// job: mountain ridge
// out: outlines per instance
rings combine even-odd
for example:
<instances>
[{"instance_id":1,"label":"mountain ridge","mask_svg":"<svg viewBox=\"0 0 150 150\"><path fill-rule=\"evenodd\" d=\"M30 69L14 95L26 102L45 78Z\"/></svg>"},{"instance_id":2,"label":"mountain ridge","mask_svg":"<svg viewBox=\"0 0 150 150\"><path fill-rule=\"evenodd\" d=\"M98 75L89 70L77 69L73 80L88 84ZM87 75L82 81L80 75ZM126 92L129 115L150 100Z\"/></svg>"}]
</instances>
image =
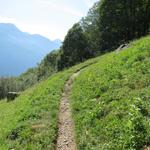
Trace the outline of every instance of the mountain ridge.
<instances>
[{"instance_id":1,"label":"mountain ridge","mask_svg":"<svg viewBox=\"0 0 150 150\"><path fill-rule=\"evenodd\" d=\"M61 45L61 41L58 39L52 41L45 37L41 35L37 34L33 34L33 35L26 32L23 32L17 28L14 24L6 23L0 23L0 49L1 53L0 60L0 76L15 76L20 74L25 71L29 68L34 67L39 63L44 56L50 52L55 49L58 49Z\"/></svg>"}]
</instances>

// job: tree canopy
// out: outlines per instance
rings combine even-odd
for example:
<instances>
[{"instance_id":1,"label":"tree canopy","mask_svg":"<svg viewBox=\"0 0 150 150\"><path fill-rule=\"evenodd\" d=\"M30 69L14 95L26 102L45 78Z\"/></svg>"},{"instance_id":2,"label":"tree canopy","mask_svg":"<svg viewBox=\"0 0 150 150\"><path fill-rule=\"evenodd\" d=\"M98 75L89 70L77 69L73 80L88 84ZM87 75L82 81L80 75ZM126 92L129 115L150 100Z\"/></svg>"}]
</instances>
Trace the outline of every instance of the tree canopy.
<instances>
[{"instance_id":1,"label":"tree canopy","mask_svg":"<svg viewBox=\"0 0 150 150\"><path fill-rule=\"evenodd\" d=\"M150 24L150 0L128 0L130 1L122 0L113 0L115 1L107 0L102 0L100 5L99 8L99 15L100 13L99 20L99 27L101 35L100 40L101 47L100 50L105 50L109 51L114 49L119 45L130 40L141 37L142 36L147 34L149 30Z\"/></svg>"},{"instance_id":2,"label":"tree canopy","mask_svg":"<svg viewBox=\"0 0 150 150\"><path fill-rule=\"evenodd\" d=\"M66 67L69 67L77 63L81 62L90 57L90 52L88 48L88 44L87 40L79 23L75 24L74 25L69 31L65 38L61 51L60 59L58 65L58 67L60 70Z\"/></svg>"}]
</instances>

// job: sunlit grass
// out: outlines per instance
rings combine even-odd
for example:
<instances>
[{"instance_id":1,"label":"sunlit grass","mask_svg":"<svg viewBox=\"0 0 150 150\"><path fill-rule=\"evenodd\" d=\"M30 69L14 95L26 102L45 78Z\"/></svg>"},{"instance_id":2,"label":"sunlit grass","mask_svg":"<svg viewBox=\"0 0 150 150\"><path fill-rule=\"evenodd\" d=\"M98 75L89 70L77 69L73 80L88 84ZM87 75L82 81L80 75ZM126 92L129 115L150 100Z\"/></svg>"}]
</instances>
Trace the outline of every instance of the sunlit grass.
<instances>
[{"instance_id":1,"label":"sunlit grass","mask_svg":"<svg viewBox=\"0 0 150 150\"><path fill-rule=\"evenodd\" d=\"M145 145L150 146L150 107L150 101L149 103L150 95L150 37L147 37L131 43L129 48L119 53L113 52L94 59L89 60L84 63L75 66L67 70L55 74L48 79L22 93L21 95L13 101L8 103L4 100L0 101L0 150L15 149L47 149L53 150L55 147L57 134L59 105L63 89L67 79L69 78L72 73L84 68L85 68L74 82L71 98L73 115L75 122L77 144L79 150L92 150L109 149L113 150L128 149L140 149ZM86 68L85 67L93 63L97 63Z\"/></svg>"},{"instance_id":2,"label":"sunlit grass","mask_svg":"<svg viewBox=\"0 0 150 150\"><path fill-rule=\"evenodd\" d=\"M0 101L0 150L17 149L21 150L24 149L32 150L36 149L41 150L39 149L47 150L45 149L52 150L55 148L57 133L57 126L58 118L59 104L61 97L62 92L67 79L71 76L72 73L92 63L97 62L98 58L92 59L84 63L78 65L68 70L55 74L48 79L33 87L29 89L23 93L17 98L14 101L7 103L7 101L5 100Z\"/></svg>"},{"instance_id":3,"label":"sunlit grass","mask_svg":"<svg viewBox=\"0 0 150 150\"><path fill-rule=\"evenodd\" d=\"M137 149L137 150L142 149L145 145L150 146L150 37L147 37L131 43L129 48L119 53L114 52L101 57L97 64L95 64L85 69L75 81L73 85L72 95L71 97L72 99L73 115L75 122L76 133L78 148L80 150L102 150L106 149L113 150L119 150L128 149L132 150Z\"/></svg>"}]
</instances>

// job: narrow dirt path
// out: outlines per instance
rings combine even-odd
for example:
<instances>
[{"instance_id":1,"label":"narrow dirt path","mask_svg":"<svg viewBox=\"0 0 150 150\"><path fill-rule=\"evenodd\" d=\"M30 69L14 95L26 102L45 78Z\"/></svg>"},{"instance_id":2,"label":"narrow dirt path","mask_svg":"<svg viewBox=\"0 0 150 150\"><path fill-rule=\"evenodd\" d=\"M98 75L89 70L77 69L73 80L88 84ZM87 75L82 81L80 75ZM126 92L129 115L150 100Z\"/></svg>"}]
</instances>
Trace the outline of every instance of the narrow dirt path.
<instances>
[{"instance_id":1,"label":"narrow dirt path","mask_svg":"<svg viewBox=\"0 0 150 150\"><path fill-rule=\"evenodd\" d=\"M63 94L62 95L60 106L59 119L59 123L58 128L59 126L58 135L56 149L57 150L77 150L76 142L75 140L74 125L72 117L70 105L69 98L72 86L72 83L77 76L79 75L80 71L76 72L78 73L74 73L66 83Z\"/></svg>"}]
</instances>

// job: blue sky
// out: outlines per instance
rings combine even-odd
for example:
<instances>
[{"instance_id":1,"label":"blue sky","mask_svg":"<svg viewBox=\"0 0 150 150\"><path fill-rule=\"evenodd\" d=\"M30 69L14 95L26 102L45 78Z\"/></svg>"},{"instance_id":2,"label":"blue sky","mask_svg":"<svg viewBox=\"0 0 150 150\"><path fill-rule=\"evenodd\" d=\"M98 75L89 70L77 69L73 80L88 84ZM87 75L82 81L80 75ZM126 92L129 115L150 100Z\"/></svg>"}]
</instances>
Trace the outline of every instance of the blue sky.
<instances>
[{"instance_id":1,"label":"blue sky","mask_svg":"<svg viewBox=\"0 0 150 150\"><path fill-rule=\"evenodd\" d=\"M97 0L0 0L0 22L12 23L16 25L20 29L25 32L28 32L32 34L40 34L45 36L53 40L58 38L62 40L66 34L69 28L71 28L74 23L78 22L81 18L87 14L88 10Z\"/></svg>"}]
</instances>

